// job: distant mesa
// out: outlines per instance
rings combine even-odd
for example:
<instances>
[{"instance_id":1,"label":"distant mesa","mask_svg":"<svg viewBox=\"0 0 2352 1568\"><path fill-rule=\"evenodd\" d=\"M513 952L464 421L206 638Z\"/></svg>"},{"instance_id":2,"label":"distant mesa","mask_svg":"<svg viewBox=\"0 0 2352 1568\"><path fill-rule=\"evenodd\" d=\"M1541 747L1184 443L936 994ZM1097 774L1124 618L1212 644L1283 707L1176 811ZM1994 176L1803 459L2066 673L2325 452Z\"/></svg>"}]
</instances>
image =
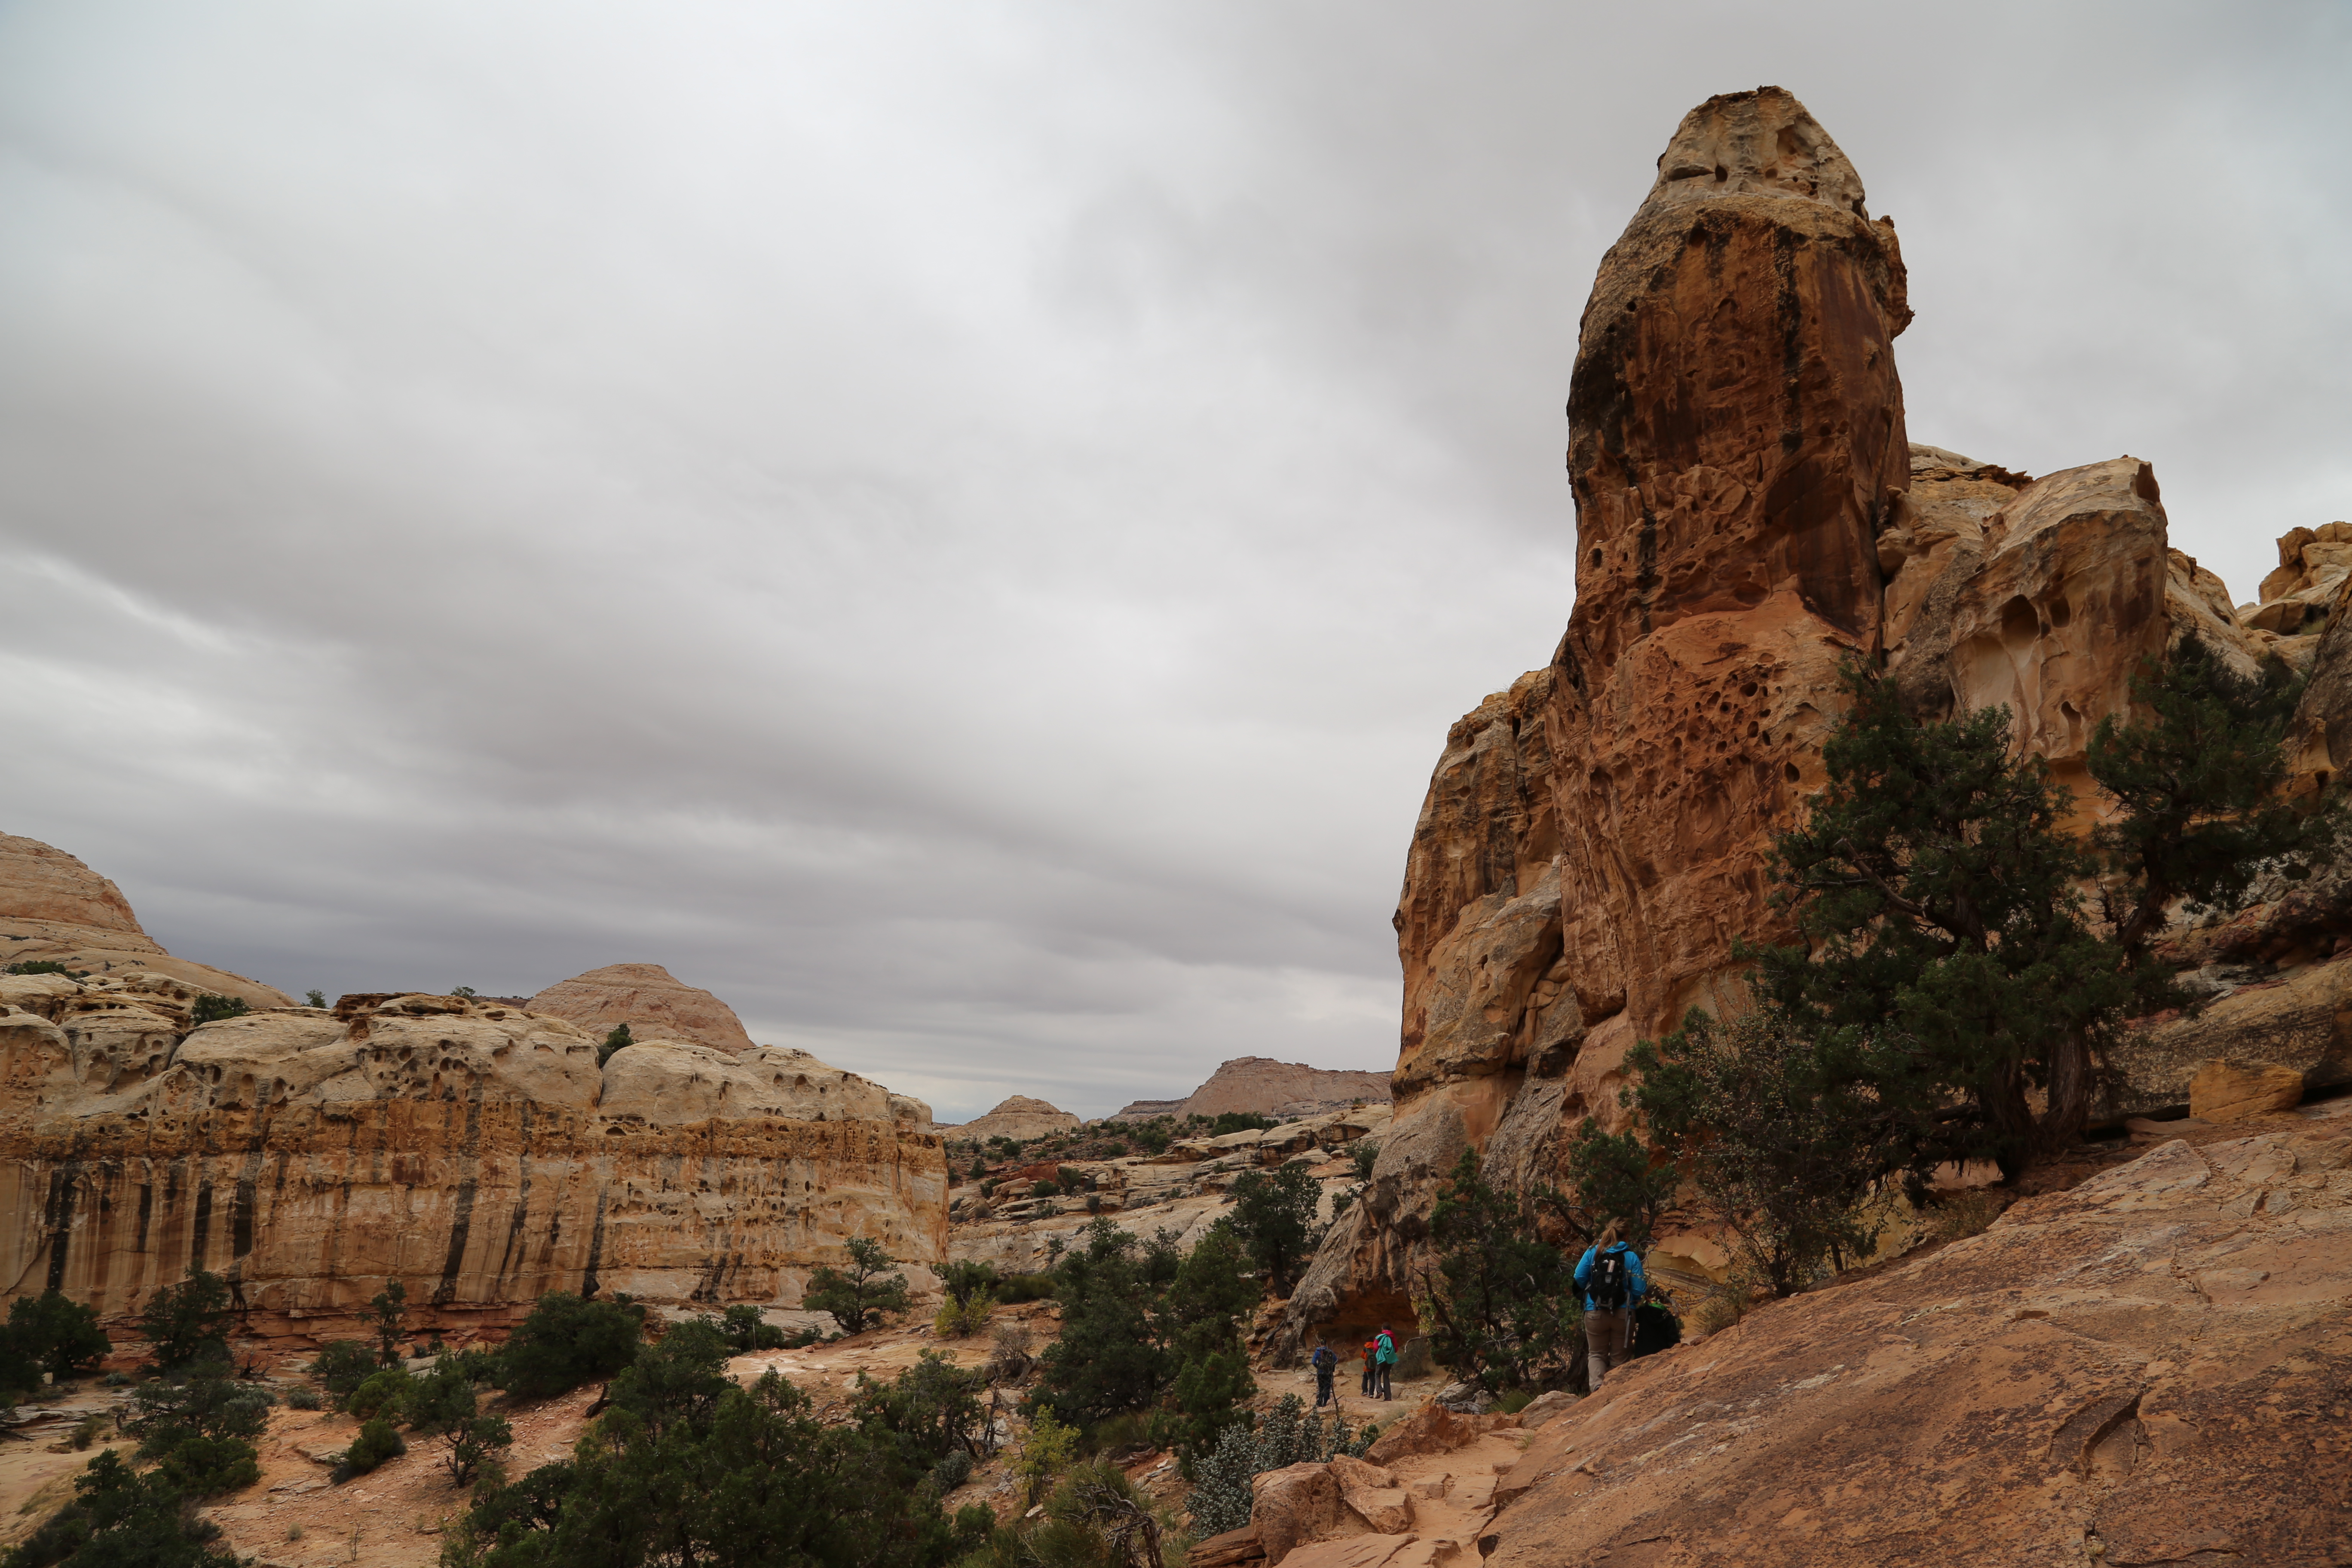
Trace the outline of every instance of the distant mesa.
<instances>
[{"instance_id":1,"label":"distant mesa","mask_svg":"<svg viewBox=\"0 0 2352 1568\"><path fill-rule=\"evenodd\" d=\"M1255 1057L1228 1059L1190 1096L1177 1100L1136 1100L1114 1114L1113 1120L1146 1120L1160 1116L1215 1116L1230 1112L1287 1117L1308 1115L1357 1104L1386 1104L1391 1100L1390 1072L1324 1068Z\"/></svg>"},{"instance_id":2,"label":"distant mesa","mask_svg":"<svg viewBox=\"0 0 2352 1568\"><path fill-rule=\"evenodd\" d=\"M289 1006L294 999L273 987L232 973L174 957L147 935L118 886L68 853L28 837L0 835L0 965L45 959L102 976L121 970L163 974L199 991L236 997L257 1006Z\"/></svg>"},{"instance_id":3,"label":"distant mesa","mask_svg":"<svg viewBox=\"0 0 2352 1568\"><path fill-rule=\"evenodd\" d=\"M680 1041L733 1054L753 1049L753 1043L732 1008L711 993L682 984L659 964L617 963L593 970L546 988L524 1004L529 1012L557 1016L599 1037L625 1023L635 1039Z\"/></svg>"},{"instance_id":4,"label":"distant mesa","mask_svg":"<svg viewBox=\"0 0 2352 1568\"><path fill-rule=\"evenodd\" d=\"M1080 1128L1083 1120L1042 1100L1018 1095L1006 1099L983 1116L959 1126L942 1126L938 1131L954 1142L983 1142L993 1137L1023 1141Z\"/></svg>"}]
</instances>

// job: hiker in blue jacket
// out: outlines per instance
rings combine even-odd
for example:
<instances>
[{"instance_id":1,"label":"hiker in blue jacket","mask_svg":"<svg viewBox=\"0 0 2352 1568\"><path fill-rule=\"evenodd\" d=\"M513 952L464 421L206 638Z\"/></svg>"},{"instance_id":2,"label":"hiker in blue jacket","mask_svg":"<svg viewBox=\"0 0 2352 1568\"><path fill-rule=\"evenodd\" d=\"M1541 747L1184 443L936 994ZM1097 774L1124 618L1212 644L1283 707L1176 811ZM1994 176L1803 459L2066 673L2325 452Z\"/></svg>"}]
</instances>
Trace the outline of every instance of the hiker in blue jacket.
<instances>
[{"instance_id":1,"label":"hiker in blue jacket","mask_svg":"<svg viewBox=\"0 0 2352 1568\"><path fill-rule=\"evenodd\" d=\"M1583 1328L1587 1347L1590 1389L1599 1390L1609 1369L1629 1360L1631 1310L1647 1291L1640 1255L1621 1239L1620 1226L1613 1222L1604 1228L1598 1242L1585 1251L1573 1272L1573 1279L1583 1295Z\"/></svg>"}]
</instances>

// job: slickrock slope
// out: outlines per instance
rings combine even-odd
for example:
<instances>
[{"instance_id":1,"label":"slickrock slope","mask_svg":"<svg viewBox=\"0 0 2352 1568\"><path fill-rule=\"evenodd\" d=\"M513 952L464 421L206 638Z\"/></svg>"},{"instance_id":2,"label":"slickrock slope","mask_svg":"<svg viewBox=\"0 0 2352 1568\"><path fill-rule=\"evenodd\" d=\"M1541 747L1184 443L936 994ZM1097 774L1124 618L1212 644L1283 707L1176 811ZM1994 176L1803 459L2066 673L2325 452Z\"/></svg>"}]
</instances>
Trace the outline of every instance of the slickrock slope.
<instances>
[{"instance_id":1,"label":"slickrock slope","mask_svg":"<svg viewBox=\"0 0 2352 1568\"><path fill-rule=\"evenodd\" d=\"M682 1041L728 1052L750 1051L754 1046L734 1010L712 993L681 984L657 963L618 963L593 970L543 989L525 1005L530 1011L562 1018L600 1038L625 1023L635 1038Z\"/></svg>"},{"instance_id":2,"label":"slickrock slope","mask_svg":"<svg viewBox=\"0 0 2352 1568\"><path fill-rule=\"evenodd\" d=\"M1295 1349L1313 1325L1406 1314L1434 1185L1468 1144L1508 1184L1557 1183L1563 1138L1589 1115L1614 1129L1629 1047L1738 994L1735 939L1787 940L1787 921L1769 908L1765 851L1824 781L1818 751L1843 705L1841 662L1881 658L1916 712L2007 704L2019 738L2076 789L2080 827L2096 808L2084 752L2100 719L2124 710L2137 661L2192 635L2243 669L2270 651L2315 672L2294 727L2298 791L2322 786L2352 742L2352 615L2279 612L2277 631L2248 626L2219 579L2168 545L2161 494L2149 465L2127 456L2037 479L1906 438L1892 342L1911 317L1892 226L1868 216L1859 178L1827 134L1787 92L1761 89L1707 100L1675 133L1650 195L1602 263L1585 312L1570 384L1569 472L1578 512L1578 597L1553 661L1491 696L1451 728L1412 835L1396 919L1404 992L1393 1125L1365 1199L1328 1240L1291 1303L1285 1344ZM2234 927L2250 948L2210 977L2209 994L2284 983L2352 931L2352 882L2288 890ZM2183 1102L2199 1040L2277 1038L2253 1015L2285 999L2252 996L2138 1031L2114 1116ZM2352 964L2296 981L2294 1042L2260 1055L2328 1082L2352 1058ZM2345 544L2326 530L2288 535L2264 601L2343 604Z\"/></svg>"},{"instance_id":3,"label":"slickrock slope","mask_svg":"<svg viewBox=\"0 0 2352 1568\"><path fill-rule=\"evenodd\" d=\"M955 1142L983 1142L994 1136L1021 1141L1076 1129L1083 1124L1081 1118L1038 1099L1015 1095L1001 1102L989 1112L967 1123L942 1128L942 1132Z\"/></svg>"},{"instance_id":4,"label":"slickrock slope","mask_svg":"<svg viewBox=\"0 0 2352 1568\"><path fill-rule=\"evenodd\" d=\"M2352 1450L2344 1428L2352 1363L2352 1141L2341 1119L2196 1147L2176 1141L2069 1191L2018 1205L1985 1233L1883 1274L1772 1306L1714 1337L1636 1363L1544 1429L1497 1492L1507 1505L1486 1531L1496 1568L1600 1560L1665 1568L1705 1563L1828 1565L2251 1563L2311 1564L2352 1562Z\"/></svg>"},{"instance_id":5,"label":"slickrock slope","mask_svg":"<svg viewBox=\"0 0 2352 1568\"><path fill-rule=\"evenodd\" d=\"M195 991L238 997L256 1006L289 1005L293 999L272 987L237 974L173 957L147 935L118 887L73 856L31 838L0 834L0 964L47 959L100 974L135 970L164 974Z\"/></svg>"},{"instance_id":6,"label":"slickrock slope","mask_svg":"<svg viewBox=\"0 0 2352 1568\"><path fill-rule=\"evenodd\" d=\"M214 981L123 964L90 977L0 976L0 1302L54 1287L91 1304L121 1332L149 1295L194 1265L223 1273L233 1284L246 1348L272 1349L352 1331L354 1312L393 1279L405 1284L422 1330L506 1325L546 1289L623 1289L655 1302L796 1301L812 1268L844 1258L845 1237L868 1235L917 1265L943 1259L947 1243L945 1156L924 1104L796 1051L645 1038L598 1067L600 1037L562 1018L486 1000L425 995L345 997L333 1011L275 1005L194 1028L191 1005ZM19 856L47 877L46 908L134 935L139 928L116 889L67 856Z\"/></svg>"},{"instance_id":7,"label":"slickrock slope","mask_svg":"<svg viewBox=\"0 0 2352 1568\"><path fill-rule=\"evenodd\" d=\"M1161 1115L1213 1117L1228 1112L1285 1116L1309 1115L1352 1106L1385 1103L1391 1099L1391 1075L1385 1071L1326 1069L1260 1058L1229 1058L1189 1097L1172 1101L1135 1101L1116 1113L1113 1119L1146 1119Z\"/></svg>"}]
</instances>

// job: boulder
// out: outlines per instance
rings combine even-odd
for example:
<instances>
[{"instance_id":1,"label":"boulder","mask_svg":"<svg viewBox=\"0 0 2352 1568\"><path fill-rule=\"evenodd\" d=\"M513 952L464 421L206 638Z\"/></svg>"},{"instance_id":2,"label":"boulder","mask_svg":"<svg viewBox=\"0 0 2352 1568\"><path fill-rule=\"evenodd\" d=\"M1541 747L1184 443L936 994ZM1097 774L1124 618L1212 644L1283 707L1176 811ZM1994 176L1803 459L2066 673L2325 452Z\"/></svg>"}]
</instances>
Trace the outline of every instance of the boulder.
<instances>
[{"instance_id":1,"label":"boulder","mask_svg":"<svg viewBox=\"0 0 2352 1568\"><path fill-rule=\"evenodd\" d=\"M2207 1122L2223 1122L2289 1109L2300 1103L2304 1090L2304 1074L2291 1068L2272 1064L2248 1066L2221 1060L2208 1061L2189 1082L2190 1116Z\"/></svg>"},{"instance_id":2,"label":"boulder","mask_svg":"<svg viewBox=\"0 0 2352 1568\"><path fill-rule=\"evenodd\" d=\"M2206 1064L2217 1060L2292 1073L2305 1090L2352 1081L2352 954L2275 973L2252 966L2236 972L2219 964L2183 978L2222 988L2194 1015L2170 1015L2126 1028L2116 1050L2116 1098L2106 1109L2109 1121L2192 1103L2192 1082Z\"/></svg>"},{"instance_id":3,"label":"boulder","mask_svg":"<svg viewBox=\"0 0 2352 1568\"><path fill-rule=\"evenodd\" d=\"M1497 1421L1496 1417L1462 1415L1435 1403L1422 1404L1402 1420L1387 1428L1364 1456L1372 1464L1384 1467L1418 1456L1449 1452L1473 1442Z\"/></svg>"},{"instance_id":4,"label":"boulder","mask_svg":"<svg viewBox=\"0 0 2352 1568\"><path fill-rule=\"evenodd\" d=\"M1339 1529L1344 1518L1339 1486L1328 1464L1309 1462L1256 1474L1251 1481L1253 1498L1252 1524L1270 1568L1281 1563L1293 1548Z\"/></svg>"},{"instance_id":5,"label":"boulder","mask_svg":"<svg viewBox=\"0 0 2352 1568\"><path fill-rule=\"evenodd\" d=\"M1402 1568L1402 1555L1421 1544L1413 1535L1401 1534L1360 1534L1318 1542L1297 1549L1285 1559L1289 1568Z\"/></svg>"},{"instance_id":6,"label":"boulder","mask_svg":"<svg viewBox=\"0 0 2352 1568\"><path fill-rule=\"evenodd\" d=\"M711 993L682 984L659 964L617 963L593 970L542 990L526 1004L527 1010L564 1019L600 1039L625 1023L635 1038L678 1041L732 1054L754 1047L737 1014Z\"/></svg>"}]
</instances>

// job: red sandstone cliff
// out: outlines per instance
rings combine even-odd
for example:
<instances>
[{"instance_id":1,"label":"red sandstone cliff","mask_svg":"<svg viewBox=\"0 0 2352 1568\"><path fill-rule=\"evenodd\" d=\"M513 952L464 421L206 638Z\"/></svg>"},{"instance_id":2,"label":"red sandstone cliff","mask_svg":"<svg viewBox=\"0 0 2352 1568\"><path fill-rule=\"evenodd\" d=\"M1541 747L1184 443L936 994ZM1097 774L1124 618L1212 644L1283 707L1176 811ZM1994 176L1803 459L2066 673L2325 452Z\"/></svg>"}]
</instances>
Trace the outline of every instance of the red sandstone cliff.
<instances>
[{"instance_id":1,"label":"red sandstone cliff","mask_svg":"<svg viewBox=\"0 0 2352 1568\"><path fill-rule=\"evenodd\" d=\"M1786 924L1767 907L1766 850L1823 780L1818 751L1838 711L1837 668L1853 657L1882 660L1921 713L2007 704L2021 744L2047 757L2089 810L2083 750L2101 717L2124 710L2137 661L2190 634L2247 665L2271 650L2315 674L2297 725L2305 789L2339 766L2352 722L2352 646L2338 541L2290 535L2252 626L2215 576L2168 546L2161 495L2149 465L2127 457L2035 479L1907 440L1892 342L1911 318L1892 224L1870 218L1856 172L1795 98L1769 88L1712 99L1686 116L1661 159L1652 193L1602 262L1584 314L1570 385L1569 470L1578 527L1578 597L1553 660L1489 698L1451 729L1413 834L1395 921L1404 984L1395 1120L1365 1197L1329 1237L1293 1299L1286 1331L1407 1312L1433 1184L1468 1145L1509 1183L1557 1182L1563 1137L1588 1117L1621 1125L1622 1062L1630 1046L1736 994L1735 938L1785 939ZM2149 1026L2121 1068L2126 1109L2184 1100L2197 1053L2221 1043L2325 1079L2352 1074L2352 957L2334 958L2338 927L2352 932L2352 899L2336 892L2256 921L2273 963L2312 969L2284 996L2276 972L2217 969L2205 1017Z\"/></svg>"}]
</instances>

